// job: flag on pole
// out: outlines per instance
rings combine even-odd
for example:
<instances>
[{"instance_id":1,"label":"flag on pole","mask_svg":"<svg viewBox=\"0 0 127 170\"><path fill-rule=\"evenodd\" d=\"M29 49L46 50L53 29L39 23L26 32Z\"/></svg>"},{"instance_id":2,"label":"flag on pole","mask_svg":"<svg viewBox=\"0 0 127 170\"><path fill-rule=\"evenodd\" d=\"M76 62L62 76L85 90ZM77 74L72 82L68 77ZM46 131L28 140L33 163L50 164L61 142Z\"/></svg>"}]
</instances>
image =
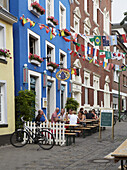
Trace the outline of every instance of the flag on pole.
<instances>
[{"instance_id":1,"label":"flag on pole","mask_svg":"<svg viewBox=\"0 0 127 170\"><path fill-rule=\"evenodd\" d=\"M106 51L100 50L99 51L100 58L105 58L106 57L105 52Z\"/></svg>"},{"instance_id":2,"label":"flag on pole","mask_svg":"<svg viewBox=\"0 0 127 170\"><path fill-rule=\"evenodd\" d=\"M110 45L117 45L117 36L116 35L112 35L108 37L110 37Z\"/></svg>"},{"instance_id":3,"label":"flag on pole","mask_svg":"<svg viewBox=\"0 0 127 170\"><path fill-rule=\"evenodd\" d=\"M94 36L95 47L96 46L101 46L101 36Z\"/></svg>"}]
</instances>

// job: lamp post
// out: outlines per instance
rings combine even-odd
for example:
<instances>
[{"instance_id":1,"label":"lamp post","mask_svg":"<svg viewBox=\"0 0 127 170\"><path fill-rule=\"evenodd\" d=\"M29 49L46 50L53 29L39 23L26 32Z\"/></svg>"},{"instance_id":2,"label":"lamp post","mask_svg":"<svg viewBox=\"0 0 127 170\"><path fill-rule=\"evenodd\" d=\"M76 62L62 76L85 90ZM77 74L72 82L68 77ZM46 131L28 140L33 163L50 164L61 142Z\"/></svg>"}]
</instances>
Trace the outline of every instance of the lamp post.
<instances>
[{"instance_id":1,"label":"lamp post","mask_svg":"<svg viewBox=\"0 0 127 170\"><path fill-rule=\"evenodd\" d=\"M118 71L118 104L119 116L119 123L121 121L120 119L120 115L121 113L120 114L121 109L120 104L120 77L121 73L119 73L123 71Z\"/></svg>"}]
</instances>

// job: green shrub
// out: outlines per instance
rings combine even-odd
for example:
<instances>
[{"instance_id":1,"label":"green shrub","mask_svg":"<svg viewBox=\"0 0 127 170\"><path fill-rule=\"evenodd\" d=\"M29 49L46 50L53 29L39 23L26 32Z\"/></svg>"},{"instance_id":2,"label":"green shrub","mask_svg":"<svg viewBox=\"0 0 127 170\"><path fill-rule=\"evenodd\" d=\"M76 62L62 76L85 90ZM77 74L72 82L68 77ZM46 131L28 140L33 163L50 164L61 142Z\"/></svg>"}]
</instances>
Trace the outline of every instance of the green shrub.
<instances>
[{"instance_id":1,"label":"green shrub","mask_svg":"<svg viewBox=\"0 0 127 170\"><path fill-rule=\"evenodd\" d=\"M73 98L67 98L66 104L65 105L65 109L66 107L67 111L70 109L77 111L78 106L79 108L79 103Z\"/></svg>"}]
</instances>

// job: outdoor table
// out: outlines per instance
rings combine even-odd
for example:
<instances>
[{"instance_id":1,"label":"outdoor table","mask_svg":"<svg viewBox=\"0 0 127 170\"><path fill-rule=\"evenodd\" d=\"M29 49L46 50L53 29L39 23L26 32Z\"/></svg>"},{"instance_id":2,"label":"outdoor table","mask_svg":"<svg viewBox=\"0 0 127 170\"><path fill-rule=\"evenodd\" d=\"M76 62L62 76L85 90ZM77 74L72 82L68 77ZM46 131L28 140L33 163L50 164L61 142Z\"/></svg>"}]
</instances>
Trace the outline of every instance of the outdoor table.
<instances>
[{"instance_id":1,"label":"outdoor table","mask_svg":"<svg viewBox=\"0 0 127 170\"><path fill-rule=\"evenodd\" d=\"M127 138L111 155L112 156L114 156L114 160L117 162L121 160L121 170L124 170L123 164L123 160L127 160Z\"/></svg>"}]
</instances>

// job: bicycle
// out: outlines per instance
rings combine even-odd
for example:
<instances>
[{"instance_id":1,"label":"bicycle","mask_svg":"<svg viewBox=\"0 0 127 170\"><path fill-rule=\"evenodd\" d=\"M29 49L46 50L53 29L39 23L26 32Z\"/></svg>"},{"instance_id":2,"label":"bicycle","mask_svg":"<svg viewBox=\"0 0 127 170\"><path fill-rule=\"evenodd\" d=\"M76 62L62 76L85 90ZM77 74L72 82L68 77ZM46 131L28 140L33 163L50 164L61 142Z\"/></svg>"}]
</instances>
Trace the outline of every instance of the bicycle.
<instances>
[{"instance_id":1,"label":"bicycle","mask_svg":"<svg viewBox=\"0 0 127 170\"><path fill-rule=\"evenodd\" d=\"M36 125L36 130L34 134L34 131L33 133L31 129L26 126L25 127L24 121L22 116L21 120L23 123L23 129L17 129L15 132L11 134L10 138L10 142L13 146L18 148L21 147L25 146L29 141L30 143L30 139L32 139L32 141L34 144L38 144L39 146L45 150L49 150L49 149L53 148L53 147L55 144L55 139L52 133L48 130L46 130L40 129L39 124L40 126L41 122L37 122Z\"/></svg>"},{"instance_id":2,"label":"bicycle","mask_svg":"<svg viewBox=\"0 0 127 170\"><path fill-rule=\"evenodd\" d=\"M124 113L120 115L120 121L122 121L126 122L127 120L127 115ZM118 121L119 121L119 116L117 115L115 115L115 120Z\"/></svg>"}]
</instances>

